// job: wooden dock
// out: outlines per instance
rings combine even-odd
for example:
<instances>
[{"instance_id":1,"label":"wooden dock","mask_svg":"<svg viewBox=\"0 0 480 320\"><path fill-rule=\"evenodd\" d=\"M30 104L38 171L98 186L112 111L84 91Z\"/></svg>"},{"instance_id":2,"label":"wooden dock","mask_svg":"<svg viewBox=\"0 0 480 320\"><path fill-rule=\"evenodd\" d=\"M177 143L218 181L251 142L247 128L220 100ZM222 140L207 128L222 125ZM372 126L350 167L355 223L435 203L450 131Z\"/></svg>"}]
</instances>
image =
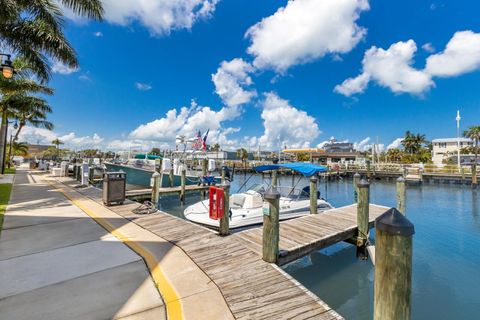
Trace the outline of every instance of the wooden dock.
<instances>
[{"instance_id":1,"label":"wooden dock","mask_svg":"<svg viewBox=\"0 0 480 320\"><path fill-rule=\"evenodd\" d=\"M126 198L130 199L135 200L150 198L152 193L152 188L146 189L126 190ZM160 196L172 195L176 195L176 194L180 195L181 191L181 187L179 186L177 187L173 187L159 188L159 192ZM209 186L187 185L185 187L185 193L191 193L204 191L208 191Z\"/></svg>"},{"instance_id":2,"label":"wooden dock","mask_svg":"<svg viewBox=\"0 0 480 320\"><path fill-rule=\"evenodd\" d=\"M310 215L286 221L280 222L280 240L279 245L280 251L278 264L282 265L302 257L312 252L332 245L339 242L349 240L357 235L357 218L356 203L349 206L333 209L323 213L315 215ZM262 257L262 226L237 233L233 236L253 251ZM369 208L369 227L373 227L375 219L382 214L389 208L382 206L371 204Z\"/></svg>"},{"instance_id":3,"label":"wooden dock","mask_svg":"<svg viewBox=\"0 0 480 320\"><path fill-rule=\"evenodd\" d=\"M211 230L163 212L147 215L140 215L132 212L139 207L138 203L128 200L123 205L111 206L109 209L179 247L198 265L220 290L232 313L236 319L298 319L323 319L344 319L319 298L277 266L266 262L255 252L245 245L234 235L222 237ZM103 205L101 190L91 187L76 190L77 191Z\"/></svg>"},{"instance_id":4,"label":"wooden dock","mask_svg":"<svg viewBox=\"0 0 480 320\"><path fill-rule=\"evenodd\" d=\"M262 261L262 228L258 227L223 237L211 230L160 211L149 215L135 213L139 203L128 200L124 204L108 207L112 211L179 247L195 262L219 289L232 313L236 319L343 319L339 314L301 284L292 278L276 265ZM355 237L357 228L356 217L356 204L335 209L316 215L310 215L280 223L280 265L299 258L311 252ZM101 190L91 186L76 191L103 205ZM386 211L386 207L370 204L370 227L374 225L374 219ZM63 181L67 185L74 186L79 184L75 181ZM193 190L199 191L198 186L191 186Z\"/></svg>"}]
</instances>

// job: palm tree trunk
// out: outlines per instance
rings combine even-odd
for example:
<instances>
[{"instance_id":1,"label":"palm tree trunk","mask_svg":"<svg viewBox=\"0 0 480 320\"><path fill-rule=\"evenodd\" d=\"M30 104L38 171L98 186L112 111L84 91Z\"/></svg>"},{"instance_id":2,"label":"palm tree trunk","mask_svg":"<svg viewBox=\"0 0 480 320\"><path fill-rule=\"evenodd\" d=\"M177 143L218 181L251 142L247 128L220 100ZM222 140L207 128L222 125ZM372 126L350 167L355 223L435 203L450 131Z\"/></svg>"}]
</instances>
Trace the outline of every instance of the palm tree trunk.
<instances>
[{"instance_id":1,"label":"palm tree trunk","mask_svg":"<svg viewBox=\"0 0 480 320\"><path fill-rule=\"evenodd\" d=\"M4 174L5 170L5 166L6 146L7 126L8 124L7 115L6 111L3 111L2 114L0 132L0 174Z\"/></svg>"},{"instance_id":2,"label":"palm tree trunk","mask_svg":"<svg viewBox=\"0 0 480 320\"><path fill-rule=\"evenodd\" d=\"M20 133L22 129L25 125L25 124L20 123L18 128L13 139L13 140L15 143L18 139Z\"/></svg>"}]
</instances>

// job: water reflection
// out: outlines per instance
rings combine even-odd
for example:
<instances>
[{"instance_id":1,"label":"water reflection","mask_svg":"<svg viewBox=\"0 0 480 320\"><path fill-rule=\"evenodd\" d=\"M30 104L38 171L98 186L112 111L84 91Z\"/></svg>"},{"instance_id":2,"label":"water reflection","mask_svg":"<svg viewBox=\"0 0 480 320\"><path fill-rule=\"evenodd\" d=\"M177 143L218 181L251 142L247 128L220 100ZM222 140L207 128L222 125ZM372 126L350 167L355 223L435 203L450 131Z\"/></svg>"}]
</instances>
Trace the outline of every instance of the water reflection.
<instances>
[{"instance_id":1,"label":"water reflection","mask_svg":"<svg viewBox=\"0 0 480 320\"><path fill-rule=\"evenodd\" d=\"M407 216L414 223L416 231L413 249L413 319L477 319L480 308L478 293L480 286L480 220L478 192L467 186L439 184L426 184L421 186L407 186ZM370 261L358 261L355 257L355 248L346 244L338 244L292 263L285 267L286 271L315 293L347 319L371 319L373 310L373 285L374 271ZM351 180L325 182L321 178L319 189L324 197L333 205L337 207L353 203L353 189ZM371 202L391 207L396 206L396 191L395 182L371 181ZM177 196L162 202L162 207L165 211L181 216L184 208L180 204ZM241 175L236 177L231 187L234 192L250 177ZM281 176L279 178L281 185L291 186L291 176ZM247 184L262 183L262 175L257 175L250 178ZM200 197L188 194L186 205L200 201ZM308 179L304 179L299 182L298 187L309 185ZM266 174L265 180L270 180Z\"/></svg>"}]
</instances>

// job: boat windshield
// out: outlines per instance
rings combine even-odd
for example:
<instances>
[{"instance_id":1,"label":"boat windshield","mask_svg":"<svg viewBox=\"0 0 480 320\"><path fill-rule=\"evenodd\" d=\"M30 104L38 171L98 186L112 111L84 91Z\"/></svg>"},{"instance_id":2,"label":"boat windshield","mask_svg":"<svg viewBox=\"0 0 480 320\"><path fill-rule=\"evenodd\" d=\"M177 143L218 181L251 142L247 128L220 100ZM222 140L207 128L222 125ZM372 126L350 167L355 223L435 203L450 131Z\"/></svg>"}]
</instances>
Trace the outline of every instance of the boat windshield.
<instances>
[{"instance_id":1,"label":"boat windshield","mask_svg":"<svg viewBox=\"0 0 480 320\"><path fill-rule=\"evenodd\" d=\"M276 189L280 192L282 198L287 198L293 200L304 200L309 199L309 192L305 188L303 189L292 188L292 187L281 186Z\"/></svg>"},{"instance_id":2,"label":"boat windshield","mask_svg":"<svg viewBox=\"0 0 480 320\"><path fill-rule=\"evenodd\" d=\"M254 184L248 188L246 192L251 191L257 192L261 194L265 193L266 189L264 184Z\"/></svg>"}]
</instances>

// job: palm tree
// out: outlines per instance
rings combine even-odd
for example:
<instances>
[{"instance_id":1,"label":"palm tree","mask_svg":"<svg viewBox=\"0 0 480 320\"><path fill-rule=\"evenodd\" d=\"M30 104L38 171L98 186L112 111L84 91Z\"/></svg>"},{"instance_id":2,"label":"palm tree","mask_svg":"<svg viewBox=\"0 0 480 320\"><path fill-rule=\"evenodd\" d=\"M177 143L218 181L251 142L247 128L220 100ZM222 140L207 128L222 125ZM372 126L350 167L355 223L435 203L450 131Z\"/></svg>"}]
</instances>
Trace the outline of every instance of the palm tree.
<instances>
[{"instance_id":1,"label":"palm tree","mask_svg":"<svg viewBox=\"0 0 480 320\"><path fill-rule=\"evenodd\" d=\"M401 142L406 152L410 154L418 153L423 146L429 142L426 140L426 136L422 134L414 134L409 131L406 131L404 139Z\"/></svg>"},{"instance_id":2,"label":"palm tree","mask_svg":"<svg viewBox=\"0 0 480 320\"><path fill-rule=\"evenodd\" d=\"M246 168L246 161L248 158L248 153L246 149L242 148L238 149L237 148L236 155L239 159L240 158L243 164L244 168Z\"/></svg>"},{"instance_id":3,"label":"palm tree","mask_svg":"<svg viewBox=\"0 0 480 320\"><path fill-rule=\"evenodd\" d=\"M10 157L15 156L25 156L28 154L28 150L29 148L27 143L25 142L12 142L11 153Z\"/></svg>"},{"instance_id":4,"label":"palm tree","mask_svg":"<svg viewBox=\"0 0 480 320\"><path fill-rule=\"evenodd\" d=\"M57 150L59 149L59 145L63 145L65 143L63 142L57 138L55 139L51 142L51 143L55 145Z\"/></svg>"},{"instance_id":5,"label":"palm tree","mask_svg":"<svg viewBox=\"0 0 480 320\"><path fill-rule=\"evenodd\" d=\"M463 132L464 137L472 139L474 143L474 152L475 150L474 162L472 166L472 187L476 188L477 184L477 169L476 171L477 165L478 149L478 145L480 138L480 126L472 126L467 130Z\"/></svg>"},{"instance_id":6,"label":"palm tree","mask_svg":"<svg viewBox=\"0 0 480 320\"><path fill-rule=\"evenodd\" d=\"M4 172L5 163L6 143L8 119L14 117L16 113L25 108L27 104L40 105L46 103L41 99L30 94L40 93L49 95L53 94L53 89L50 88L39 83L34 80L28 79L18 78L7 80L0 77L0 111L1 115L0 138L0 172Z\"/></svg>"},{"instance_id":7,"label":"palm tree","mask_svg":"<svg viewBox=\"0 0 480 320\"><path fill-rule=\"evenodd\" d=\"M15 141L17 141L20 133L23 128L27 123L35 127L44 128L49 130L53 130L54 124L46 120L47 114L52 112L52 109L44 99L28 96L24 96L23 102L25 104L18 110L14 112L14 117L18 122L18 128L13 139Z\"/></svg>"},{"instance_id":8,"label":"palm tree","mask_svg":"<svg viewBox=\"0 0 480 320\"><path fill-rule=\"evenodd\" d=\"M0 3L0 39L4 47L10 48L16 55L23 57L31 67L33 72L43 81L48 80L50 75L49 57L62 63L72 68L78 67L78 61L74 50L66 39L62 29L64 16L59 4L72 10L75 14L97 20L102 20L103 10L101 0L3 0Z\"/></svg>"}]
</instances>

